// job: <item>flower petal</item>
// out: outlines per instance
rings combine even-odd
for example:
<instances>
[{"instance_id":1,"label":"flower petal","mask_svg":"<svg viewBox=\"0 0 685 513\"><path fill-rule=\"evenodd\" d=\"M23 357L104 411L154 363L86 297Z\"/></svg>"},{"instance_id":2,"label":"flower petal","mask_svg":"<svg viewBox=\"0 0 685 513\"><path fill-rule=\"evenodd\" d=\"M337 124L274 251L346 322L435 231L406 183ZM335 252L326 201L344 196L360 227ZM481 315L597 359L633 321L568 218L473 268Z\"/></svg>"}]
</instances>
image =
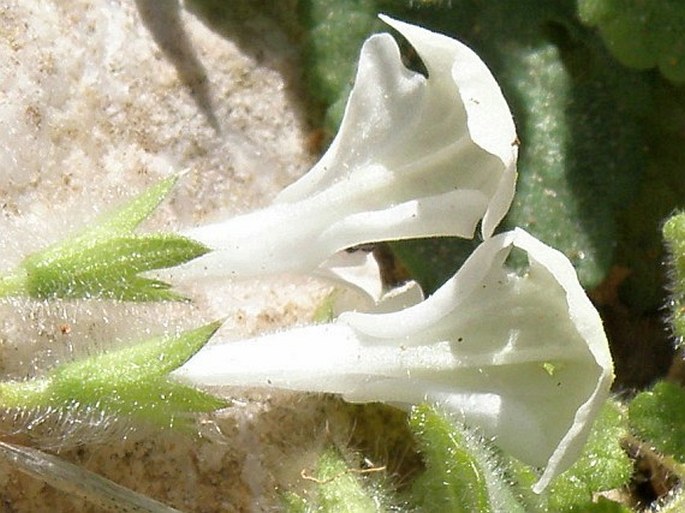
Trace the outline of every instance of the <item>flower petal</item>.
<instances>
[{"instance_id":1,"label":"flower petal","mask_svg":"<svg viewBox=\"0 0 685 513\"><path fill-rule=\"evenodd\" d=\"M338 285L331 298L331 312L334 318L344 311L381 312L387 312L396 311L420 303L424 298L423 292L419 284L415 281L411 280L399 286L386 290L382 279L380 266L373 253L362 249L352 251L342 251L333 256L317 269L315 275L331 281Z\"/></svg>"},{"instance_id":2,"label":"flower petal","mask_svg":"<svg viewBox=\"0 0 685 513\"><path fill-rule=\"evenodd\" d=\"M362 48L357 75L338 134L327 152L312 170L281 193L276 201L289 202L302 200L342 180L361 180L369 165L380 165L393 174L402 187L394 203L429 197L449 191L470 191L481 194L485 200L475 212L470 204L448 216L456 224L436 231L432 234L472 237L476 222L485 216L482 229L484 236L488 237L509 208L514 192L517 149L515 128L510 111L497 83L485 64L471 49L449 37L381 15L383 20L403 35L413 45L428 71L428 78L407 69L402 63L398 47L394 39L386 34L371 36ZM457 225L460 219L469 219L468 227Z\"/></svg>"}]
</instances>

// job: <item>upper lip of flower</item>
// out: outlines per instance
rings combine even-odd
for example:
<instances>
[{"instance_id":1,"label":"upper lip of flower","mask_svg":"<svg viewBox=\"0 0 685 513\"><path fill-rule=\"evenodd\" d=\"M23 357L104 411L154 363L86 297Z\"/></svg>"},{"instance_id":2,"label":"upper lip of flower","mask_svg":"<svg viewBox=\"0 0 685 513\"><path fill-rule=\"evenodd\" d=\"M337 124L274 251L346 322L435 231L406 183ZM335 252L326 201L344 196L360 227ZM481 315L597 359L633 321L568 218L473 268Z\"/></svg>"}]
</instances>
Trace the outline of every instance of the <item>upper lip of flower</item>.
<instances>
[{"instance_id":1,"label":"upper lip of flower","mask_svg":"<svg viewBox=\"0 0 685 513\"><path fill-rule=\"evenodd\" d=\"M381 19L404 36L414 48L428 70L428 78L403 66L396 41L388 33L370 36L362 48L357 76L349 98L339 132L326 153L312 170L280 193L276 202L292 202L307 198L344 179L352 179L371 164L378 164L399 180L404 180L403 174L410 175L412 187L404 189L405 201L459 190L483 192L485 204L477 219L484 216L482 230L485 237L489 237L508 209L513 197L516 176L517 140L511 112L495 79L483 61L467 46L447 36L382 15ZM473 227L468 234L453 233L464 228L452 227L453 232L444 235L473 236ZM430 177L411 176L430 173Z\"/></svg>"}]
</instances>

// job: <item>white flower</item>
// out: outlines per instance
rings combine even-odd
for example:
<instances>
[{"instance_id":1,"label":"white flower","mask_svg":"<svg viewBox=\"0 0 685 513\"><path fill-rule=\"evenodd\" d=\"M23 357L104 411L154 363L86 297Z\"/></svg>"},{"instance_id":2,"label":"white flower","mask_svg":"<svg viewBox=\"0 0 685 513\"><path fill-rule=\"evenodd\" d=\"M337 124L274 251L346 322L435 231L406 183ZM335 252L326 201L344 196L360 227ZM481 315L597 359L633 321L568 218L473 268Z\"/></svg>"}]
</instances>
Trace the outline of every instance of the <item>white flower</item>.
<instances>
[{"instance_id":1,"label":"white flower","mask_svg":"<svg viewBox=\"0 0 685 513\"><path fill-rule=\"evenodd\" d=\"M273 387L304 391L338 393L351 402L383 402L405 407L427 401L436 404L496 439L497 444L524 462L545 468L534 490L541 491L555 475L569 467L582 449L592 421L607 397L613 376L612 361L600 318L578 282L573 267L564 255L540 242L521 229L494 236L481 244L452 279L422 303L396 312L380 314L346 312L333 323L303 327L239 342L221 340L204 348L173 374L179 379L197 385L223 385ZM504 265L513 248L526 253L529 263L527 273L519 274Z\"/></svg>"},{"instance_id":2,"label":"white flower","mask_svg":"<svg viewBox=\"0 0 685 513\"><path fill-rule=\"evenodd\" d=\"M321 267L316 271L317 275L339 285L333 292L330 298L331 312L335 318L342 312L352 310L370 312L383 312L396 311L421 302L424 298L423 292L420 286L416 281L410 280L399 286L387 290L384 285L379 264L372 252L361 250L340 252L327 260L325 267Z\"/></svg>"},{"instance_id":3,"label":"white flower","mask_svg":"<svg viewBox=\"0 0 685 513\"><path fill-rule=\"evenodd\" d=\"M507 211L514 193L517 148L515 130L510 111L493 76L477 55L457 40L383 16L383 20L403 34L414 47L428 70L428 78L404 67L396 41L388 34L373 35L363 44L354 88L350 95L340 130L325 155L308 174L284 190L268 208L188 230L183 234L211 247L214 251L176 270L174 278L225 275L238 278L282 272L312 273L337 251L367 242L434 236L473 237L478 222L482 220L482 233L487 238Z\"/></svg>"}]
</instances>

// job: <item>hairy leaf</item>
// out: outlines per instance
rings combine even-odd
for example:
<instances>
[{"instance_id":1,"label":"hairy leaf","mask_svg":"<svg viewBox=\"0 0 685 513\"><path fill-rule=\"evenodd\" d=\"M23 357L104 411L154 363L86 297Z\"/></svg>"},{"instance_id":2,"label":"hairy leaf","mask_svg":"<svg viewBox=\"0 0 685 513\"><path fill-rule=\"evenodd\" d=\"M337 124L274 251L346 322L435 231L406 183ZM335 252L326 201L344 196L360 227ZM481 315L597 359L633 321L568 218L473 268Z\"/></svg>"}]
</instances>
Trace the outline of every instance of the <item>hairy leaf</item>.
<instances>
[{"instance_id":1,"label":"hairy leaf","mask_svg":"<svg viewBox=\"0 0 685 513\"><path fill-rule=\"evenodd\" d=\"M629 418L631 426L640 437L647 441L663 454L672 456L681 463L685 463L685 400L685 390L677 384L661 381L654 386L651 390L640 393L632 400L629 406Z\"/></svg>"}]
</instances>

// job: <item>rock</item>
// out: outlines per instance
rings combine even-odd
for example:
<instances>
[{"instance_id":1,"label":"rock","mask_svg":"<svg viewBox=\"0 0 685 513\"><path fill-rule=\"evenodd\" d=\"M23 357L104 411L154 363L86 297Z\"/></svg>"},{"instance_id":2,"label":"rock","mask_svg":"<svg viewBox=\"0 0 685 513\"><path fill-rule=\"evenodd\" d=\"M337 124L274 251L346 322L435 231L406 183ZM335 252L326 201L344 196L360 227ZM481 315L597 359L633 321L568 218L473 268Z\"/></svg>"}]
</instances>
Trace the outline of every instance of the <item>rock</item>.
<instances>
[{"instance_id":1,"label":"rock","mask_svg":"<svg viewBox=\"0 0 685 513\"><path fill-rule=\"evenodd\" d=\"M250 47L236 45L239 27L209 24L183 9L179 2L144 0L134 2L33 0L0 2L0 235L0 272L10 269L27 254L56 240L162 178L189 169L171 197L145 225L145 230L173 229L262 205L305 171L313 161L306 147L308 132L298 95L298 54L281 33L264 19L264 39L250 38ZM119 429L101 434L100 440L60 453L67 459L185 511L253 511L272 508L280 501L274 489L300 471L282 462L314 447L324 436L320 400L298 398L296 407L292 394L263 395L243 390L245 399L208 423L202 439L170 432L160 434L117 418ZM284 279L239 284L221 283L189 290L195 303L151 305L81 302L5 300L0 305L0 366L6 379L39 374L57 361L109 348L112 341L121 344L145 334L196 326L209 319L227 317L225 329L237 337L307 319L328 288L306 279ZM15 512L89 511L90 506L10 469L3 500ZM76 441L66 435L72 427L68 418L59 418L53 448L73 447ZM23 412L27 418L4 418L2 423L21 430L37 412Z\"/></svg>"}]
</instances>

